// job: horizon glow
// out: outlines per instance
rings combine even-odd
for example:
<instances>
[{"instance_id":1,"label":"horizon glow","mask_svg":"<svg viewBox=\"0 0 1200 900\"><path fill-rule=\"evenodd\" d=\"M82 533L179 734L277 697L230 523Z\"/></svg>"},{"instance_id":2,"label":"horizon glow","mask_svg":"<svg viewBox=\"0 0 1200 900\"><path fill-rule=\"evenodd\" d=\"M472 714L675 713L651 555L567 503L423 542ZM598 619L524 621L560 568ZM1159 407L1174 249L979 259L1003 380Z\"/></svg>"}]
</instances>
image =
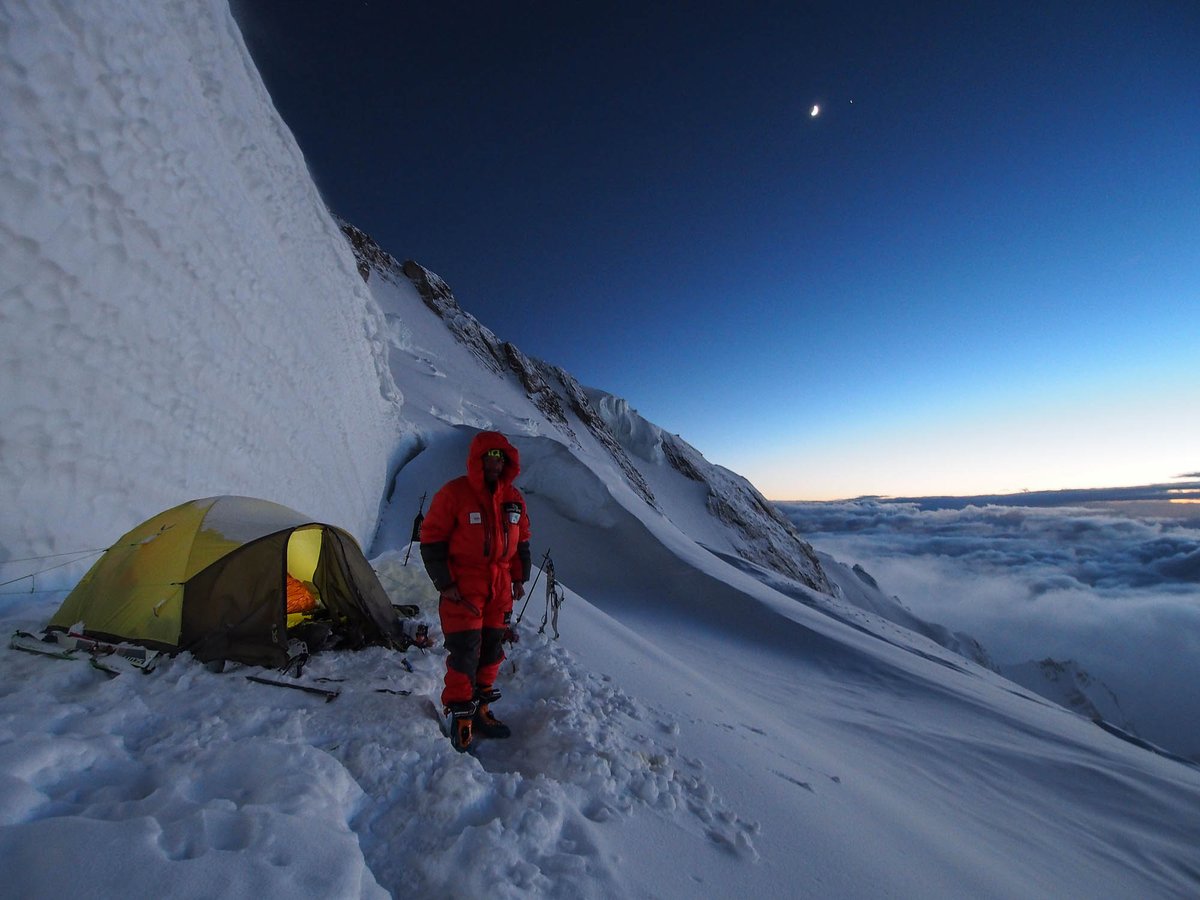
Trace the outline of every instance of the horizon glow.
<instances>
[{"instance_id":1,"label":"horizon glow","mask_svg":"<svg viewBox=\"0 0 1200 900\"><path fill-rule=\"evenodd\" d=\"M750 452L731 446L724 449L727 454L713 460L746 476L767 498L779 500L829 500L860 496L961 496L1167 483L1195 471L1200 453L1200 416L1186 415L1187 403L1195 403L1196 391L1188 386L1161 387L1156 395L1108 395L1085 406L1049 405L1037 410L1009 410L990 419L980 415L894 425L874 433L835 434L829 438L796 433L794 446Z\"/></svg>"}]
</instances>

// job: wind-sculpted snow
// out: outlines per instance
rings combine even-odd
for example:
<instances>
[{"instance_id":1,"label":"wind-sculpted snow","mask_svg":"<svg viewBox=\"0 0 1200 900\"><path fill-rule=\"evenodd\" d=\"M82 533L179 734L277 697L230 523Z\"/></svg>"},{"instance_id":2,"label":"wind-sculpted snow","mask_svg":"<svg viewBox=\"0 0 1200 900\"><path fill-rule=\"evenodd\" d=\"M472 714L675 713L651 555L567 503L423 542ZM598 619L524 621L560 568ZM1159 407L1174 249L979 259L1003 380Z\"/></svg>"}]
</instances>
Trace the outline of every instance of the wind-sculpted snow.
<instances>
[{"instance_id":1,"label":"wind-sculpted snow","mask_svg":"<svg viewBox=\"0 0 1200 900\"><path fill-rule=\"evenodd\" d=\"M274 499L364 535L373 527L394 429L395 390L378 339L382 321L307 173L300 151L272 107L227 9L211 2L132 5L122 0L14 0L4 3L0 31L0 94L5 98L0 143L0 380L0 447L0 558L100 547L147 516L192 498L233 492Z\"/></svg>"}]
</instances>

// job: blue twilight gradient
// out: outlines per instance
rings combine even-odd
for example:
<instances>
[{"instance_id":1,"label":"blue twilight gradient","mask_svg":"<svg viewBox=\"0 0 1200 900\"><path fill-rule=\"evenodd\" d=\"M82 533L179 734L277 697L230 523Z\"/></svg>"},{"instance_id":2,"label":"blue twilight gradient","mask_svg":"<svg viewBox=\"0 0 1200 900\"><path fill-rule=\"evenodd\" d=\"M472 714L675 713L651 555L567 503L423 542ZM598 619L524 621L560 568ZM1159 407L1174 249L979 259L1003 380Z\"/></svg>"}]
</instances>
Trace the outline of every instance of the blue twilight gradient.
<instances>
[{"instance_id":1,"label":"blue twilight gradient","mask_svg":"<svg viewBox=\"0 0 1200 900\"><path fill-rule=\"evenodd\" d=\"M239 0L234 10L281 114L293 129L328 203L398 256L414 258L446 278L462 304L506 340L632 402L641 412L778 497L979 492L1161 481L1200 464L1200 34L1200 4L1177 2L982 2L679 4L470 3L422 4ZM1138 441L1103 446L1139 409Z\"/></svg>"}]
</instances>

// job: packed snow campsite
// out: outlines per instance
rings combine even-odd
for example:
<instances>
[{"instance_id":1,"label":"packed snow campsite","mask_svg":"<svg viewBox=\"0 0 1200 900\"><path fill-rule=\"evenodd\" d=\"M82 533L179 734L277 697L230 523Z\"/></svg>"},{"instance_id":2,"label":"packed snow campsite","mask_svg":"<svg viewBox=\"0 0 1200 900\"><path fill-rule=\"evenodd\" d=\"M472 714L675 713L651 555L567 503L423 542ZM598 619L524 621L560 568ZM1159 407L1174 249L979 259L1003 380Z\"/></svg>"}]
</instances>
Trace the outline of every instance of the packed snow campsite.
<instances>
[{"instance_id":1,"label":"packed snow campsite","mask_svg":"<svg viewBox=\"0 0 1200 900\"><path fill-rule=\"evenodd\" d=\"M745 481L644 419L628 403L524 354L462 308L445 282L416 263L400 264L366 235L328 213L289 131L276 114L225 2L8 1L0 12L5 110L0 169L0 378L0 625L38 636L103 552L168 510L196 522L220 511L204 541L237 543L275 527L316 533L372 597L374 575L391 604L414 607L397 627L428 626L433 647L326 649L290 670L163 653L151 667L79 649L52 655L0 648L0 863L8 896L336 897L441 896L1185 897L1200 892L1200 768L1177 753L1058 705L992 671L983 645L914 616L866 571L819 553ZM499 682L498 712L515 734L457 753L434 710L446 666L433 589L410 538L423 499L465 470L469 443L483 430L502 431L519 451L536 570ZM284 561L278 556L263 596L283 602ZM307 687L320 694L253 682L247 675ZM375 574L357 570L356 541Z\"/></svg>"}]
</instances>

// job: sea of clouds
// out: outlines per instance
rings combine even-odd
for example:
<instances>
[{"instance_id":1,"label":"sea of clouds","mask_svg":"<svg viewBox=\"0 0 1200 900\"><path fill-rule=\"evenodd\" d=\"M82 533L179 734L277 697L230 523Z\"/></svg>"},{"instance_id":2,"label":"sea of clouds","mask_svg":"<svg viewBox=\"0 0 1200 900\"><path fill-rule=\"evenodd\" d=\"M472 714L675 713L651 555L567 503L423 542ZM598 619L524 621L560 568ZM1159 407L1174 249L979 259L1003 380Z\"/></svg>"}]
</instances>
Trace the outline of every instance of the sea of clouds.
<instances>
[{"instance_id":1,"label":"sea of clouds","mask_svg":"<svg viewBox=\"0 0 1200 900\"><path fill-rule=\"evenodd\" d=\"M1035 498L1005 497L922 500L860 499L840 502L779 504L814 546L845 561L858 563L918 616L976 636L999 664L1045 659L1073 660L1112 689L1140 735L1176 752L1200 759L1200 621L1200 506L1160 503L1200 484L1162 486L1157 495L1114 501L1074 492L1057 496L1063 506L1054 506L1055 495L1039 494Z\"/></svg>"}]
</instances>

